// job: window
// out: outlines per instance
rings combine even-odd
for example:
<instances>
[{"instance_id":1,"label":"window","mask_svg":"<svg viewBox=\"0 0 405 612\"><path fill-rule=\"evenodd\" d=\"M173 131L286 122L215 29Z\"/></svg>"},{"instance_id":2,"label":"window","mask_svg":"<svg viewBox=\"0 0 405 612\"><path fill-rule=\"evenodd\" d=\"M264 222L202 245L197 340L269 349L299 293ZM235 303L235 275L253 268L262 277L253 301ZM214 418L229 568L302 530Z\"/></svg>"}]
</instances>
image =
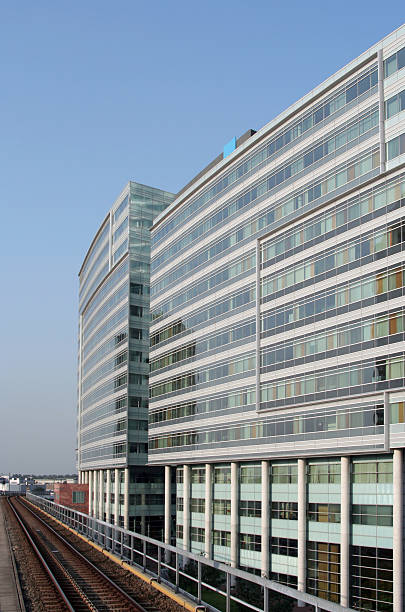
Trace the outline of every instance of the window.
<instances>
[{"instance_id":1,"label":"window","mask_svg":"<svg viewBox=\"0 0 405 612\"><path fill-rule=\"evenodd\" d=\"M240 484L261 484L261 466L241 466L240 471Z\"/></svg>"},{"instance_id":2,"label":"window","mask_svg":"<svg viewBox=\"0 0 405 612\"><path fill-rule=\"evenodd\" d=\"M231 482L231 471L230 467L215 467L214 470L214 483L217 484L230 484Z\"/></svg>"},{"instance_id":3,"label":"window","mask_svg":"<svg viewBox=\"0 0 405 612\"><path fill-rule=\"evenodd\" d=\"M277 537L271 537L271 550L272 554L282 555L296 557L298 556L298 540L294 539L285 538Z\"/></svg>"},{"instance_id":4,"label":"window","mask_svg":"<svg viewBox=\"0 0 405 612\"><path fill-rule=\"evenodd\" d=\"M191 512L198 513L205 513L205 499L199 498L192 498L191 501Z\"/></svg>"},{"instance_id":5,"label":"window","mask_svg":"<svg viewBox=\"0 0 405 612\"><path fill-rule=\"evenodd\" d=\"M392 549L375 548L363 546L352 546L352 582L351 586L353 601L353 608L367 610L392 610L393 594L393 553Z\"/></svg>"},{"instance_id":6,"label":"window","mask_svg":"<svg viewBox=\"0 0 405 612\"><path fill-rule=\"evenodd\" d=\"M244 550L261 551L261 536L259 535L240 533L240 548Z\"/></svg>"},{"instance_id":7,"label":"window","mask_svg":"<svg viewBox=\"0 0 405 612\"><path fill-rule=\"evenodd\" d=\"M292 484L298 482L298 468L296 463L294 464L276 465L272 465L271 471L272 475L272 484Z\"/></svg>"},{"instance_id":8,"label":"window","mask_svg":"<svg viewBox=\"0 0 405 612\"><path fill-rule=\"evenodd\" d=\"M72 503L75 504L81 504L85 503L85 491L73 491L72 494Z\"/></svg>"},{"instance_id":9,"label":"window","mask_svg":"<svg viewBox=\"0 0 405 612\"><path fill-rule=\"evenodd\" d=\"M205 468L192 468L191 471L191 483L205 483Z\"/></svg>"},{"instance_id":10,"label":"window","mask_svg":"<svg viewBox=\"0 0 405 612\"><path fill-rule=\"evenodd\" d=\"M298 502L271 502L271 518L277 519L288 520L298 520Z\"/></svg>"},{"instance_id":11,"label":"window","mask_svg":"<svg viewBox=\"0 0 405 612\"><path fill-rule=\"evenodd\" d=\"M176 483L183 483L184 481L184 468L177 468L176 471Z\"/></svg>"},{"instance_id":12,"label":"window","mask_svg":"<svg viewBox=\"0 0 405 612\"><path fill-rule=\"evenodd\" d=\"M231 502L230 500L220 499L214 499L213 502L213 514L226 515L230 515L231 511Z\"/></svg>"},{"instance_id":13,"label":"window","mask_svg":"<svg viewBox=\"0 0 405 612\"><path fill-rule=\"evenodd\" d=\"M369 461L365 462L353 462L352 467L352 479L353 483L364 484L389 483L393 483L393 465L392 461Z\"/></svg>"},{"instance_id":14,"label":"window","mask_svg":"<svg viewBox=\"0 0 405 612\"><path fill-rule=\"evenodd\" d=\"M183 539L183 525L177 524L176 527L176 538L179 539Z\"/></svg>"},{"instance_id":15,"label":"window","mask_svg":"<svg viewBox=\"0 0 405 612\"><path fill-rule=\"evenodd\" d=\"M385 505L352 505L352 520L353 524L380 526L393 526L393 507Z\"/></svg>"},{"instance_id":16,"label":"window","mask_svg":"<svg viewBox=\"0 0 405 612\"><path fill-rule=\"evenodd\" d=\"M213 544L217 546L219 546L230 547L231 543L231 533L227 531L215 530L213 530Z\"/></svg>"},{"instance_id":17,"label":"window","mask_svg":"<svg viewBox=\"0 0 405 612\"><path fill-rule=\"evenodd\" d=\"M190 530L190 537L191 541L203 543L205 542L205 530L204 528L196 527L191 527Z\"/></svg>"},{"instance_id":18,"label":"window","mask_svg":"<svg viewBox=\"0 0 405 612\"><path fill-rule=\"evenodd\" d=\"M340 545L328 543L310 541L307 545L307 592L331 601L338 602L340 594Z\"/></svg>"},{"instance_id":19,"label":"window","mask_svg":"<svg viewBox=\"0 0 405 612\"><path fill-rule=\"evenodd\" d=\"M240 500L239 512L241 516L259 518L261 517L261 502L259 501L244 500Z\"/></svg>"},{"instance_id":20,"label":"window","mask_svg":"<svg viewBox=\"0 0 405 612\"><path fill-rule=\"evenodd\" d=\"M308 482L314 484L340 484L340 463L325 463L319 463L309 464L308 469Z\"/></svg>"},{"instance_id":21,"label":"window","mask_svg":"<svg viewBox=\"0 0 405 612\"><path fill-rule=\"evenodd\" d=\"M308 520L316 522L325 522L340 523L340 504L325 504L309 503L308 506Z\"/></svg>"}]
</instances>

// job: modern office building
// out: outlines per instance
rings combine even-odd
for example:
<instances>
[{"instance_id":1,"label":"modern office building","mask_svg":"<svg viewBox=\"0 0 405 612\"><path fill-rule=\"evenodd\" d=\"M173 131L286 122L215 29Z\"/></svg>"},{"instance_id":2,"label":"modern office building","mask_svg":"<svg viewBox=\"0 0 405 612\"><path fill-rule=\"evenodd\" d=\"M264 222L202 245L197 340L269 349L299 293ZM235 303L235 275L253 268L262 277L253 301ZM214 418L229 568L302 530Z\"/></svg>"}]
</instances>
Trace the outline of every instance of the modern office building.
<instances>
[{"instance_id":1,"label":"modern office building","mask_svg":"<svg viewBox=\"0 0 405 612\"><path fill-rule=\"evenodd\" d=\"M152 228L149 465L165 466L166 490L165 542L170 542L170 482L176 474L176 545L264 575L313 594L361 610L403 610L403 449L405 445L405 217L405 27L400 28L328 79L257 132L231 141L217 159L186 186L157 218Z\"/></svg>"},{"instance_id":2,"label":"modern office building","mask_svg":"<svg viewBox=\"0 0 405 612\"><path fill-rule=\"evenodd\" d=\"M130 182L119 196L101 225L91 245L80 270L78 372L78 460L79 482L89 484L89 513L97 518L156 537L160 537L163 521L163 499L164 489L162 468L147 468L148 388L150 236L151 221L174 199L172 194L136 183Z\"/></svg>"}]
</instances>

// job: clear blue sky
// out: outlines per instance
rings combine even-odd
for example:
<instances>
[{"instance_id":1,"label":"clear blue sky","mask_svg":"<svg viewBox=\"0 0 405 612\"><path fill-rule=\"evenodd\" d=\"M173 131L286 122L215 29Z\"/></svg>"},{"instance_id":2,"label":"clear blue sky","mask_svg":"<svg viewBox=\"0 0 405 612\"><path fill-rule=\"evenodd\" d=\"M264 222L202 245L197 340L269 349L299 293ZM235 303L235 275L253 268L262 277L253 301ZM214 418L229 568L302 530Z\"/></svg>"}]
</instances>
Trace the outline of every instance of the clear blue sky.
<instances>
[{"instance_id":1,"label":"clear blue sky","mask_svg":"<svg viewBox=\"0 0 405 612\"><path fill-rule=\"evenodd\" d=\"M258 129L316 85L404 22L404 2L378 3L374 1L301 2L219 0L199 2L177 0L148 2L120 0L47 1L41 0L0 1L0 127L1 279L0 471L64 472L74 470L76 387L77 273L97 226L129 178L175 192L222 150L223 144L250 128Z\"/></svg>"}]
</instances>

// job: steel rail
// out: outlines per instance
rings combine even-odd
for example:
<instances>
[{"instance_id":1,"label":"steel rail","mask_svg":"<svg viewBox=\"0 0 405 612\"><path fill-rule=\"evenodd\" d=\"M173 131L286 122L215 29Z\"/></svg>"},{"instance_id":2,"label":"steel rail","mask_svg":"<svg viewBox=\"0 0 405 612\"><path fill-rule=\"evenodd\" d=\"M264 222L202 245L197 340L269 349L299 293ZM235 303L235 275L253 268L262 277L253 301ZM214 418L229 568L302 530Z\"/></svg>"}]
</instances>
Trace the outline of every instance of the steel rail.
<instances>
[{"instance_id":1,"label":"steel rail","mask_svg":"<svg viewBox=\"0 0 405 612\"><path fill-rule=\"evenodd\" d=\"M25 510L26 510L61 542L77 557L81 559L87 566L92 568L104 581L108 583L110 587L126 599L128 603L132 605L137 612L148 612L144 607L127 593L107 575L95 565L84 555L79 551L67 540L44 520L44 519L39 516L28 506L20 499L14 501L23 506ZM78 592L82 599L88 603L84 593L81 593L79 588Z\"/></svg>"},{"instance_id":2,"label":"steel rail","mask_svg":"<svg viewBox=\"0 0 405 612\"><path fill-rule=\"evenodd\" d=\"M11 509L31 546L36 556L39 560L42 566L49 577L53 585L61 597L69 612L75 612L74 608L71 605L65 594L59 584L55 576L36 545L16 510L10 500L9 498L7 501L8 505Z\"/></svg>"}]
</instances>

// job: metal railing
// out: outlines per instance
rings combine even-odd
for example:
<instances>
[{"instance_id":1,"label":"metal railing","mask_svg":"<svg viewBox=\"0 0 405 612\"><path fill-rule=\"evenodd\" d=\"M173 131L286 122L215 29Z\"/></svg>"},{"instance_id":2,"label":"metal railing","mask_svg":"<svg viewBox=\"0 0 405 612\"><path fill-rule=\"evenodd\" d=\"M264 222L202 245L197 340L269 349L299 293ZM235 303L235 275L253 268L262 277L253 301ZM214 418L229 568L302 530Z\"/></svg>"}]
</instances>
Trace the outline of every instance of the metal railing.
<instances>
[{"instance_id":1,"label":"metal railing","mask_svg":"<svg viewBox=\"0 0 405 612\"><path fill-rule=\"evenodd\" d=\"M270 598L279 597L287 597L314 606L316 612L323 610L330 612L355 612L351 609L338 604L289 587L277 582L247 572L164 543L144 535L123 529L27 492L26 496L28 500L65 524L133 566L138 568L156 580L183 594L196 602L196 606L203 606L211 612L230 612L232 601L238 605L238 610L252 610L256 612L268 612Z\"/></svg>"}]
</instances>

